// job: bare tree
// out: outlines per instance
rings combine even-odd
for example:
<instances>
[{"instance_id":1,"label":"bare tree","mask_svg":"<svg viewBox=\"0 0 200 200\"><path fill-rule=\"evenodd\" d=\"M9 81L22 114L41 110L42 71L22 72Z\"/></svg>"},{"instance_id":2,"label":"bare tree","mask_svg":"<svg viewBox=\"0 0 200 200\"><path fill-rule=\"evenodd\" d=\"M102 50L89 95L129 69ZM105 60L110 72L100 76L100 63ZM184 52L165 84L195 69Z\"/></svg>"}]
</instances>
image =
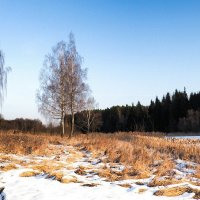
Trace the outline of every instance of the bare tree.
<instances>
[{"instance_id":1,"label":"bare tree","mask_svg":"<svg viewBox=\"0 0 200 200\"><path fill-rule=\"evenodd\" d=\"M40 90L38 90L37 95L38 104L39 110L42 114L48 117L50 117L54 119L59 119L61 122L62 127L62 131L61 136L64 136L65 132L65 121L64 119L66 111L66 102L67 104L66 97L66 93L67 91L65 78L67 65L66 62L66 57L67 51L65 41L64 43L63 41L58 43L56 47L52 49L52 54L48 54L46 57L43 68L40 75Z\"/></svg>"},{"instance_id":2,"label":"bare tree","mask_svg":"<svg viewBox=\"0 0 200 200\"><path fill-rule=\"evenodd\" d=\"M10 67L6 67L4 66L5 64L3 52L0 49L0 105L2 105L4 98L4 92L6 92L7 84L7 75L10 70L11 72L11 68Z\"/></svg>"},{"instance_id":3,"label":"bare tree","mask_svg":"<svg viewBox=\"0 0 200 200\"><path fill-rule=\"evenodd\" d=\"M91 131L91 127L93 124L95 120L96 116L95 110L97 107L97 103L96 103L94 98L92 97L88 97L88 98L85 103L84 108L84 110L80 113L78 113L76 121L76 126L77 126L83 131L89 133Z\"/></svg>"},{"instance_id":4,"label":"bare tree","mask_svg":"<svg viewBox=\"0 0 200 200\"><path fill-rule=\"evenodd\" d=\"M87 84L85 82L87 76L87 70L81 68L82 60L76 49L75 41L74 39L74 35L70 32L69 39L68 49L67 56L67 72L65 78L67 85L67 104L68 112L71 116L71 126L70 137L72 137L74 130L74 116L76 112L79 112L84 109L86 98L89 88Z\"/></svg>"},{"instance_id":5,"label":"bare tree","mask_svg":"<svg viewBox=\"0 0 200 200\"><path fill-rule=\"evenodd\" d=\"M95 119L95 115L94 110L97 106L97 105L94 98L92 97L91 97L87 99L86 104L86 111L85 109L86 113L85 111L86 115L87 126L87 130L88 134L90 132L90 128Z\"/></svg>"},{"instance_id":6,"label":"bare tree","mask_svg":"<svg viewBox=\"0 0 200 200\"><path fill-rule=\"evenodd\" d=\"M37 93L37 98L39 107L39 111L46 116L49 116L55 119L60 119L62 126L62 137L65 133L65 121L66 115L71 115L71 130L69 136L72 137L74 130L74 114L77 112L82 110L84 105L88 90L89 90L87 84L84 82L86 78L87 70L81 68L82 59L77 52L74 37L72 33L70 33L68 46L63 41L57 44L57 45L53 50L52 54L47 55L45 62L44 67L41 72L40 79L41 88Z\"/></svg>"},{"instance_id":7,"label":"bare tree","mask_svg":"<svg viewBox=\"0 0 200 200\"><path fill-rule=\"evenodd\" d=\"M86 101L85 103L84 110L76 114L76 125L81 131L89 133L89 132L98 131L100 128L102 124L102 119L101 112L99 112L98 107L98 105L95 100L94 97L90 96L89 96Z\"/></svg>"}]
</instances>

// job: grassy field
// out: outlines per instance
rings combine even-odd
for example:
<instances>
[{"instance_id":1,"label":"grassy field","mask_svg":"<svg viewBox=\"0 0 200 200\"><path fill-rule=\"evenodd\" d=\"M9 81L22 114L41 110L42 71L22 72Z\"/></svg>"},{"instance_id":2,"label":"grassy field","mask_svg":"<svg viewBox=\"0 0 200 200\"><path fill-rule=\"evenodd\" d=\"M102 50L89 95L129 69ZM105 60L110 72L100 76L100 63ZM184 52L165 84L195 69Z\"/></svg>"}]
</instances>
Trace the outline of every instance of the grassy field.
<instances>
[{"instance_id":1,"label":"grassy field","mask_svg":"<svg viewBox=\"0 0 200 200\"><path fill-rule=\"evenodd\" d=\"M93 133L87 135L85 134L78 134L69 140L67 137L61 138L58 136L51 136L44 134L36 135L20 133L16 134L1 132L0 135L0 150L1 152L17 154L31 154L44 155L49 154L48 144L64 143L65 144L81 147L93 152L102 153L108 156L108 162L121 163L132 166L135 170L139 169L140 173L141 174L150 172L154 167L162 168L168 164L170 167L174 165L173 160L178 159L194 162L200 164L200 140L190 139L184 139L166 138L160 133L146 133L134 132L124 133L122 132L113 134ZM158 166L157 161L162 161Z\"/></svg>"},{"instance_id":2,"label":"grassy field","mask_svg":"<svg viewBox=\"0 0 200 200\"><path fill-rule=\"evenodd\" d=\"M35 171L24 171L20 176L26 177L33 176L43 173L48 174L49 177L55 177L56 181L67 182L70 180L64 178L63 172L59 171L66 166L61 163L56 163L44 161L39 163L33 162L26 165L20 161L15 159L11 159L10 155L27 156L57 156L59 159L65 150L63 149L72 147L76 150L70 151L71 157L67 159L67 163L71 164L68 168L73 168L73 163L88 156L86 152L91 152L92 159L97 160L97 163L102 163L101 167L93 169L90 167L79 166L73 171L80 175L86 175L89 168L93 173L98 174L99 177L104 178L108 181L113 182L125 180L137 180L138 185L146 186L145 190L149 188L157 188L153 195L162 196L177 196L187 192L195 194L194 198L200 198L200 189L191 187L200 187L200 140L188 139L183 139L165 138L163 134L131 132L127 133L103 134L104 133L78 134L69 140L67 137L62 138L58 136L50 136L42 134L38 135L24 134L20 133L14 134L7 132L2 132L0 135L0 142L1 162L11 160L8 165L1 167L2 172L17 168L17 164L33 169ZM123 187L132 187L127 181L120 186ZM113 170L115 166L122 166L119 171ZM181 185L172 187L168 188L168 186L172 186L179 183ZM78 178L73 176L73 181L76 182ZM163 188L157 190L158 186ZM183 183L191 184L186 186ZM63 148L58 148L60 146Z\"/></svg>"}]
</instances>

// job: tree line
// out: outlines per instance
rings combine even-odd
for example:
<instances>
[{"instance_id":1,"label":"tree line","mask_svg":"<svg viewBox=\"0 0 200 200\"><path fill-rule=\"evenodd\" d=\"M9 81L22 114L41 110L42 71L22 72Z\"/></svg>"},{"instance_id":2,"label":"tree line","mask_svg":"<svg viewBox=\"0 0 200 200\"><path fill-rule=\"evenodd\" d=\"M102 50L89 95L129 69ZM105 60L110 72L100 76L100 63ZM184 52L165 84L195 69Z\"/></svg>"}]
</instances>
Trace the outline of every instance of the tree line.
<instances>
[{"instance_id":1,"label":"tree line","mask_svg":"<svg viewBox=\"0 0 200 200\"><path fill-rule=\"evenodd\" d=\"M50 123L47 125L43 124L39 119L31 119L17 118L13 120L8 120L4 119L1 115L0 120L0 130L5 131L10 131L13 133L27 133L27 132L35 134L45 133L50 134L59 134L60 132L60 127L58 126L56 126L51 123Z\"/></svg>"},{"instance_id":2,"label":"tree line","mask_svg":"<svg viewBox=\"0 0 200 200\"><path fill-rule=\"evenodd\" d=\"M94 109L94 99L91 99L91 109L81 111L76 113L74 127L76 132L81 132L85 133L92 132L106 132L104 133L123 131L127 132L132 131L142 131L177 132L200 132L200 92L188 94L187 95L186 90L182 91L175 90L173 94L168 93L160 99L157 97L149 103L151 104L147 106L142 105L139 101L136 105L114 106L110 108L102 109ZM6 120L1 117L0 122L0 130L11 130L23 132L41 133L44 132L52 134L59 134L62 130L62 125L53 125L52 123L45 125L38 119L35 120L19 118L14 120ZM71 114L65 116L65 131L69 134L71 130Z\"/></svg>"},{"instance_id":3,"label":"tree line","mask_svg":"<svg viewBox=\"0 0 200 200\"><path fill-rule=\"evenodd\" d=\"M148 131L171 132L200 132L200 92L187 95L185 88L184 91L180 91L176 90L173 94L168 93L164 95L162 99L156 98L150 102L150 105L146 106L142 105L139 101L136 105L114 106L110 108L99 110L94 110L94 116L96 113L96 121L93 127L93 131L107 132L128 131ZM77 116L77 120L81 116ZM80 113L76 115L82 115ZM84 131L84 129L81 130Z\"/></svg>"}]
</instances>

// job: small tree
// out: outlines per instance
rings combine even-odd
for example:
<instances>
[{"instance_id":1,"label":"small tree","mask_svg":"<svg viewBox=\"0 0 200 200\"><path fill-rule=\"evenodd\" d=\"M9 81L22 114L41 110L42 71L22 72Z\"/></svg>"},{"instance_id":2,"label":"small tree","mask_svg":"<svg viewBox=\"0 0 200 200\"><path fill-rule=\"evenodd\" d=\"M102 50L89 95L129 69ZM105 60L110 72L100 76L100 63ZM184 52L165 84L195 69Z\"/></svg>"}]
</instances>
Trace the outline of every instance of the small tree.
<instances>
[{"instance_id":1,"label":"small tree","mask_svg":"<svg viewBox=\"0 0 200 200\"><path fill-rule=\"evenodd\" d=\"M89 133L91 129L91 126L95 119L95 114L94 110L97 106L97 105L94 98L92 97L91 97L87 99L86 104L86 108L85 112L86 116L87 128L87 132Z\"/></svg>"},{"instance_id":2,"label":"small tree","mask_svg":"<svg viewBox=\"0 0 200 200\"><path fill-rule=\"evenodd\" d=\"M84 107L84 110L76 114L76 126L82 131L88 133L94 131L99 131L99 130L102 125L102 120L101 111L98 110L98 105L93 97L88 97Z\"/></svg>"}]
</instances>

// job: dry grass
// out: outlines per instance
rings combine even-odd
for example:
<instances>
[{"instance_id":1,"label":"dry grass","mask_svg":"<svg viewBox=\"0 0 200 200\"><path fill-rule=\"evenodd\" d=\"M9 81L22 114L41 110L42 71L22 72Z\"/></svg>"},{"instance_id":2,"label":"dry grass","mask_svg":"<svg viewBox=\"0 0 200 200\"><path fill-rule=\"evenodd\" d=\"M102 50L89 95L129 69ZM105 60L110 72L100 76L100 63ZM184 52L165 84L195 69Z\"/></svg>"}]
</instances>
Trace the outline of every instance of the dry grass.
<instances>
[{"instance_id":1,"label":"dry grass","mask_svg":"<svg viewBox=\"0 0 200 200\"><path fill-rule=\"evenodd\" d=\"M38 175L42 173L46 174L46 177L44 178L56 180L62 183L74 183L78 182L77 178L74 176L65 176L63 172L64 171L60 171L57 169L61 169L55 166L39 165L35 166L32 168L39 170L37 171L26 171L21 173L20 176L23 177L29 177Z\"/></svg>"},{"instance_id":2,"label":"dry grass","mask_svg":"<svg viewBox=\"0 0 200 200\"><path fill-rule=\"evenodd\" d=\"M123 173L117 173L113 171L110 169L102 169L98 170L97 174L101 177L105 178L106 181L110 181L110 182L114 181L118 181L123 179L122 174Z\"/></svg>"},{"instance_id":3,"label":"dry grass","mask_svg":"<svg viewBox=\"0 0 200 200\"><path fill-rule=\"evenodd\" d=\"M122 172L116 172L107 168L99 170L98 174L102 177L104 177L108 180L118 180L130 178L146 178L152 175L153 172L156 176L156 179L161 176L166 176L173 177L173 169L175 168L175 164L173 160L178 158L190 161L193 161L199 164L200 162L200 141L176 139L167 139L160 135L154 135L151 133L141 134L143 133L122 133L110 134L94 133L87 135L81 134L77 135L70 139L66 138L61 138L58 136L36 135L26 134L13 134L4 132L0 132L0 152L19 154L58 155L62 153L63 149L61 148L55 149L52 145L72 145L76 147L80 150L88 150L92 152L95 159L105 155L106 159L100 162L119 163L129 167L125 168ZM33 169L48 174L54 171L60 170L63 166L52 164L46 161L36 165L33 165ZM80 151L74 151L69 149L70 156L66 159L69 164L81 159L84 154ZM167 179L164 184L154 180L154 185L166 185L168 181L170 185L174 180ZM85 174L85 169L80 169L75 173L80 174ZM195 177L200 177L200 170L196 170ZM0 159L9 159L9 157L1 158ZM154 162L159 161L161 162Z\"/></svg>"},{"instance_id":4,"label":"dry grass","mask_svg":"<svg viewBox=\"0 0 200 200\"><path fill-rule=\"evenodd\" d=\"M0 169L2 171L7 171L19 168L15 165L16 164L10 163L4 166L1 166Z\"/></svg>"},{"instance_id":5,"label":"dry grass","mask_svg":"<svg viewBox=\"0 0 200 200\"><path fill-rule=\"evenodd\" d=\"M27 154L43 155L47 155L51 154L54 149L52 149L50 145L52 144L56 145L60 145L63 144L63 140L60 136L43 134L33 134L35 135L28 133L21 133L13 134L11 130L11 132L0 131L0 152L18 154L29 155Z\"/></svg>"},{"instance_id":6,"label":"dry grass","mask_svg":"<svg viewBox=\"0 0 200 200\"><path fill-rule=\"evenodd\" d=\"M200 186L200 182L198 180L196 181L186 181L190 184L196 186Z\"/></svg>"},{"instance_id":7,"label":"dry grass","mask_svg":"<svg viewBox=\"0 0 200 200\"><path fill-rule=\"evenodd\" d=\"M123 172L124 176L128 178L129 178L132 177L130 178L141 179L148 178L151 174L149 170L150 170L150 168L144 164L139 161L135 161L137 162L132 166L124 169Z\"/></svg>"},{"instance_id":8,"label":"dry grass","mask_svg":"<svg viewBox=\"0 0 200 200\"><path fill-rule=\"evenodd\" d=\"M67 183L65 184L70 183L77 183L78 181L76 177L75 176L67 175L69 176L63 175L65 174L61 171L51 171L53 172L49 172L46 177L47 179L51 179L56 180L62 183Z\"/></svg>"},{"instance_id":9,"label":"dry grass","mask_svg":"<svg viewBox=\"0 0 200 200\"><path fill-rule=\"evenodd\" d=\"M76 177L74 176L64 176L63 178L62 176L61 183L67 183L65 184L70 183L77 183L78 181Z\"/></svg>"},{"instance_id":10,"label":"dry grass","mask_svg":"<svg viewBox=\"0 0 200 200\"><path fill-rule=\"evenodd\" d=\"M53 150L47 145L52 144L56 145L67 144L72 144L78 146L84 147L88 150L93 151L96 156L103 152L109 156L109 160L113 162L118 162L135 164L136 161L147 165L151 164L154 165L153 161L161 159L166 158L166 154L169 159L174 158L178 158L196 162L196 163L200 163L200 152L199 141L188 139L166 139L161 136L155 136L151 133L147 133L145 134L133 132L127 133L120 133L110 134L94 133L87 135L81 134L75 135L72 139L64 138L60 138L59 136L37 135L26 134L22 133L14 134L4 132L0 132L0 150L1 152L21 154L44 154L48 153L48 150ZM77 158L82 155L75 155ZM72 160L74 156L71 157Z\"/></svg>"},{"instance_id":11,"label":"dry grass","mask_svg":"<svg viewBox=\"0 0 200 200\"><path fill-rule=\"evenodd\" d=\"M0 155L0 161L12 161L13 159L13 157L9 155Z\"/></svg>"},{"instance_id":12,"label":"dry grass","mask_svg":"<svg viewBox=\"0 0 200 200\"><path fill-rule=\"evenodd\" d=\"M86 170L86 168L82 166L78 166L80 167L76 170L75 171L76 174L81 175L86 175L88 173L84 170Z\"/></svg>"},{"instance_id":13,"label":"dry grass","mask_svg":"<svg viewBox=\"0 0 200 200\"><path fill-rule=\"evenodd\" d=\"M166 196L170 197L179 196L187 192L188 193L194 193L194 194L193 198L195 199L199 199L200 197L200 190L194 189L190 187L186 186L181 186L183 187L179 186L181 187L175 187L162 189L155 192L154 195L159 196Z\"/></svg>"},{"instance_id":14,"label":"dry grass","mask_svg":"<svg viewBox=\"0 0 200 200\"><path fill-rule=\"evenodd\" d=\"M196 171L194 175L196 178L200 179L200 167L199 165L196 169Z\"/></svg>"},{"instance_id":15,"label":"dry grass","mask_svg":"<svg viewBox=\"0 0 200 200\"><path fill-rule=\"evenodd\" d=\"M99 185L100 184L92 183L85 183L87 184L82 184L82 186L89 187L95 187Z\"/></svg>"},{"instance_id":16,"label":"dry grass","mask_svg":"<svg viewBox=\"0 0 200 200\"><path fill-rule=\"evenodd\" d=\"M145 192L146 191L148 190L145 188L141 188L138 190L138 194L139 192L140 194Z\"/></svg>"},{"instance_id":17,"label":"dry grass","mask_svg":"<svg viewBox=\"0 0 200 200\"><path fill-rule=\"evenodd\" d=\"M70 154L68 158L67 157L67 162L70 163L76 162L76 161L80 160L83 156L84 155L80 152L76 151L72 151L70 150L69 152Z\"/></svg>"},{"instance_id":18,"label":"dry grass","mask_svg":"<svg viewBox=\"0 0 200 200\"><path fill-rule=\"evenodd\" d=\"M142 182L138 181L134 183L137 185L141 185L140 186L145 184L143 183L145 182Z\"/></svg>"},{"instance_id":19,"label":"dry grass","mask_svg":"<svg viewBox=\"0 0 200 200\"><path fill-rule=\"evenodd\" d=\"M159 178L157 177L155 178L149 183L148 184L149 187L164 186L175 184L177 184L181 182L181 181L178 180L173 178Z\"/></svg>"},{"instance_id":20,"label":"dry grass","mask_svg":"<svg viewBox=\"0 0 200 200\"><path fill-rule=\"evenodd\" d=\"M48 177L51 178L52 177L56 180L61 182L63 179L64 174L63 173L62 171L51 171L50 173L49 171Z\"/></svg>"},{"instance_id":21,"label":"dry grass","mask_svg":"<svg viewBox=\"0 0 200 200\"><path fill-rule=\"evenodd\" d=\"M157 170L155 173L157 176L173 176L175 172L173 172L173 169L175 169L175 164L173 160L171 159L165 159L163 162L158 165Z\"/></svg>"},{"instance_id":22,"label":"dry grass","mask_svg":"<svg viewBox=\"0 0 200 200\"><path fill-rule=\"evenodd\" d=\"M31 154L36 153L34 154L40 153L44 154L47 144L47 139L43 136L39 136L27 134L14 134L2 132L0 134L0 152L10 153L17 154Z\"/></svg>"},{"instance_id":23,"label":"dry grass","mask_svg":"<svg viewBox=\"0 0 200 200\"><path fill-rule=\"evenodd\" d=\"M41 173L34 171L25 171L23 172L18 176L23 177L31 177L39 175Z\"/></svg>"},{"instance_id":24,"label":"dry grass","mask_svg":"<svg viewBox=\"0 0 200 200\"><path fill-rule=\"evenodd\" d=\"M38 164L36 162L36 164L32 166L32 169L39 171L42 173L50 174L51 173L55 171L57 171L63 169L64 165L65 164L60 164L59 162L59 164L55 162L50 163L48 160L47 161L43 161Z\"/></svg>"},{"instance_id":25,"label":"dry grass","mask_svg":"<svg viewBox=\"0 0 200 200\"><path fill-rule=\"evenodd\" d=\"M120 186L126 188L131 188L132 186L130 184L126 183L124 184L117 184Z\"/></svg>"},{"instance_id":26,"label":"dry grass","mask_svg":"<svg viewBox=\"0 0 200 200\"><path fill-rule=\"evenodd\" d=\"M83 147L88 150L93 152L97 155L103 152L109 158L105 161L108 162L121 163L127 165L132 166L132 169L130 169L129 174L138 178L144 178L148 177L151 173L153 169L157 168L156 175L159 176L172 176L173 172L172 169L176 167L173 159L182 159L195 162L200 164L200 142L195 140L171 139L167 139L161 136L155 136L151 133L147 134L135 133L126 133L106 134L102 134L98 133L96 134L82 135L78 135L73 138L69 141L70 144ZM155 160L159 160L164 161L158 164L155 164Z\"/></svg>"}]
</instances>

